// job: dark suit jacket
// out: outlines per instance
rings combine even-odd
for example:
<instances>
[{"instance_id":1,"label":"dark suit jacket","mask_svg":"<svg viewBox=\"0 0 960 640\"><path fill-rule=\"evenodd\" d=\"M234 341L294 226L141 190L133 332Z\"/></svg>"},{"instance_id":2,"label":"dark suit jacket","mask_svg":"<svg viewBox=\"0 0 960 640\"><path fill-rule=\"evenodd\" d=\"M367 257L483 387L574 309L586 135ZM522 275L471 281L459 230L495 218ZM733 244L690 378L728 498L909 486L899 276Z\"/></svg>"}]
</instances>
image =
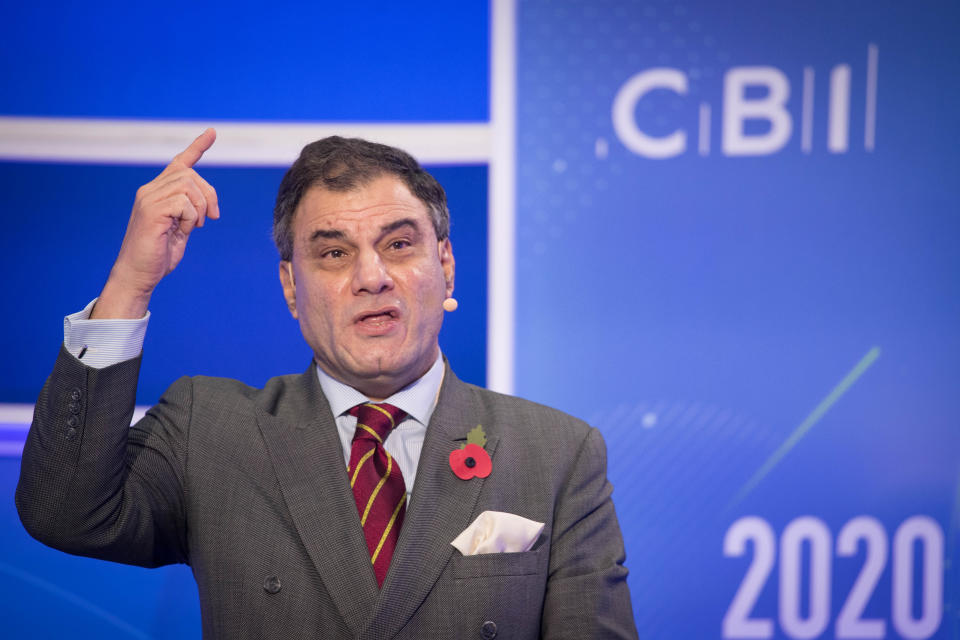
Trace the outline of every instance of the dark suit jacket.
<instances>
[{"instance_id":1,"label":"dark suit jacket","mask_svg":"<svg viewBox=\"0 0 960 640\"><path fill-rule=\"evenodd\" d=\"M599 638L636 636L627 584L622 541L606 477L604 444L597 430L556 410L459 382L448 367L435 412L428 427L410 506L383 590L377 587L349 484L335 423L314 371L273 378L260 390L229 379L201 377L178 379L138 425L127 429L134 406L139 358L99 370L86 367L63 349L40 396L25 448L16 499L23 525L38 540L67 552L151 567L171 563L189 563L198 582L205 638L491 638ZM449 543L484 510L507 511L546 524L543 535L531 551L464 557ZM486 479L459 480L451 470L447 458L477 423L484 427L494 470Z\"/></svg>"}]
</instances>

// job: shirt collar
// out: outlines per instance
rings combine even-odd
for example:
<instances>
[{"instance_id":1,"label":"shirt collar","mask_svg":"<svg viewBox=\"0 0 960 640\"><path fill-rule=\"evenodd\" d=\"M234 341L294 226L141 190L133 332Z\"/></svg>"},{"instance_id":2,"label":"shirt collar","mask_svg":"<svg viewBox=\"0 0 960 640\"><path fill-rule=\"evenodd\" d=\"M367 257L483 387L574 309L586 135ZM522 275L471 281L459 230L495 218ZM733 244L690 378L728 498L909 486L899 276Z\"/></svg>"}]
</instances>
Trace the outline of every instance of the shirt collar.
<instances>
[{"instance_id":1,"label":"shirt collar","mask_svg":"<svg viewBox=\"0 0 960 640\"><path fill-rule=\"evenodd\" d=\"M437 358L429 370L422 376L384 400L384 401L405 411L410 417L427 426L434 410L445 372L442 355L438 353ZM368 397L357 390L331 377L317 365L316 370L319 382L335 417L339 416L358 404L371 401Z\"/></svg>"}]
</instances>

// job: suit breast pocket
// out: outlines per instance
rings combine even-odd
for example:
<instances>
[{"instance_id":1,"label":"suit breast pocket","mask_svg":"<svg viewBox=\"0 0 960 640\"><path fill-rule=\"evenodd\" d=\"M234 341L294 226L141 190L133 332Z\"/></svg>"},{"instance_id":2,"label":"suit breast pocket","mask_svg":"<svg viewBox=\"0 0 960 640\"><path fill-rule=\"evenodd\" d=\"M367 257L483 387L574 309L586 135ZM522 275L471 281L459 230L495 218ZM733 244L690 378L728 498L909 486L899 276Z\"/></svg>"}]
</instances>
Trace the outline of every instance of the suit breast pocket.
<instances>
[{"instance_id":1,"label":"suit breast pocket","mask_svg":"<svg viewBox=\"0 0 960 640\"><path fill-rule=\"evenodd\" d=\"M453 579L464 579L497 576L519 576L540 573L541 556L545 557L542 548L533 551L506 553L495 553L464 556L456 552L452 559Z\"/></svg>"},{"instance_id":2,"label":"suit breast pocket","mask_svg":"<svg viewBox=\"0 0 960 640\"><path fill-rule=\"evenodd\" d=\"M538 638L539 634L549 560L549 548L545 546L532 551L461 556L457 550L450 563L451 588L444 591L442 614L453 621L457 629L443 637L460 638L475 637L492 622L503 631L497 636L524 639Z\"/></svg>"}]
</instances>

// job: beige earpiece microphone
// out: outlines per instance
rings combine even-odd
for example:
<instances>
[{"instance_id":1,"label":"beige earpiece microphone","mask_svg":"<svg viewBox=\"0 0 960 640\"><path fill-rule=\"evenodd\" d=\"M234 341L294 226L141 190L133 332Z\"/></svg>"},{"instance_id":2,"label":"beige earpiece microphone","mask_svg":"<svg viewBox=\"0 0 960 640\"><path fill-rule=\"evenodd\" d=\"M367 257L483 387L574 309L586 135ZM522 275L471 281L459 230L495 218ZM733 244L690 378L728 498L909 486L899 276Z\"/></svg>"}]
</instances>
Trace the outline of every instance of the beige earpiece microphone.
<instances>
[{"instance_id":1,"label":"beige earpiece microphone","mask_svg":"<svg viewBox=\"0 0 960 640\"><path fill-rule=\"evenodd\" d=\"M458 302L455 298L449 297L444 300L442 304L443 309L448 312L454 312L458 307Z\"/></svg>"}]
</instances>

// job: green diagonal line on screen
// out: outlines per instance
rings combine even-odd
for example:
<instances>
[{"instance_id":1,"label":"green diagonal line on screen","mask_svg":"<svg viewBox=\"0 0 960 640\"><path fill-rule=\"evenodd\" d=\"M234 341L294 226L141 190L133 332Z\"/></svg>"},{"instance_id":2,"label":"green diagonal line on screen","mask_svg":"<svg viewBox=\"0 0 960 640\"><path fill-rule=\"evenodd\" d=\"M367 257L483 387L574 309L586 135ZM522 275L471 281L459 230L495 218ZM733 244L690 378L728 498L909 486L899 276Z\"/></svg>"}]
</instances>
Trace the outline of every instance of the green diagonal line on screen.
<instances>
[{"instance_id":1,"label":"green diagonal line on screen","mask_svg":"<svg viewBox=\"0 0 960 640\"><path fill-rule=\"evenodd\" d=\"M880 354L880 348L875 346L869 350L853 368L814 409L766 461L740 490L728 505L727 510L733 507L745 498L769 473L849 389L859 378L876 360Z\"/></svg>"}]
</instances>

